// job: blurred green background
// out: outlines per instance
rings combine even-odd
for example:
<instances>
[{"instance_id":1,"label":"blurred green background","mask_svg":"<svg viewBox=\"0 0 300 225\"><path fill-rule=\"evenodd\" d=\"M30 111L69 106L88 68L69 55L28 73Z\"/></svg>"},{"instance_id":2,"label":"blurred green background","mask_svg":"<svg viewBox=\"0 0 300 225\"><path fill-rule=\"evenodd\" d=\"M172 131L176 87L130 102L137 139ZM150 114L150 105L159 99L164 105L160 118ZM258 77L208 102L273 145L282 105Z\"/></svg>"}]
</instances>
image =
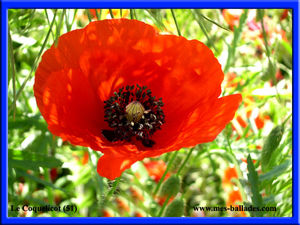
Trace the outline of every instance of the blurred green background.
<instances>
[{"instance_id":1,"label":"blurred green background","mask_svg":"<svg viewBox=\"0 0 300 225\"><path fill-rule=\"evenodd\" d=\"M102 217L127 216L142 217L163 216L216 217L245 216L288 217L292 216L292 28L292 11L287 9L234 9L82 9L9 9L8 14L8 178L8 215L12 217L36 217L40 216L63 217ZM59 36L68 31L84 27L91 21L120 17L141 20L156 27L161 33L179 35L204 42L215 54L222 66L225 76L222 96L238 92L242 94L243 100L235 117L213 142L198 145L193 148L165 154L157 158L146 159L136 163L119 178L113 181L100 177L95 170L100 154L84 147L74 146L51 134L37 107L33 93L34 74L43 52L56 42ZM194 206L221 206L237 205L265 207L276 207L276 211L239 212L222 211L196 211ZM11 206L41 206L46 205L57 206L76 205L77 212L53 212L11 211Z\"/></svg>"}]
</instances>

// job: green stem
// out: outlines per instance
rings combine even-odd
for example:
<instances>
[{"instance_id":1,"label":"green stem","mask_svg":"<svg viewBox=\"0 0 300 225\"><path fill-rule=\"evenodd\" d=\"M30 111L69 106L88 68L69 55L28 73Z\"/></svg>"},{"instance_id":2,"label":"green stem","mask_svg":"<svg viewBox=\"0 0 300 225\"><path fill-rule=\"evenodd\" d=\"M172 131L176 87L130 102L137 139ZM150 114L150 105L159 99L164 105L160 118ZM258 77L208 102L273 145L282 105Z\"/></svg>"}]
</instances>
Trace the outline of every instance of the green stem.
<instances>
[{"instance_id":1,"label":"green stem","mask_svg":"<svg viewBox=\"0 0 300 225\"><path fill-rule=\"evenodd\" d=\"M170 9L172 14L173 19L175 23L177 31L179 36L181 36L181 32L180 32L176 17L173 9Z\"/></svg>"},{"instance_id":2,"label":"green stem","mask_svg":"<svg viewBox=\"0 0 300 225\"><path fill-rule=\"evenodd\" d=\"M189 159L192 153L195 148L193 148L195 147L191 148L183 163L181 165L177 172L178 177L180 173Z\"/></svg>"},{"instance_id":3,"label":"green stem","mask_svg":"<svg viewBox=\"0 0 300 225\"><path fill-rule=\"evenodd\" d=\"M206 37L206 38L208 42L208 44L212 46L216 52L218 52L214 45L213 41L211 39L208 34L208 32L202 17L201 18L201 13L199 13L195 8L194 13L195 11L196 16L194 14L195 19L196 18L197 22L200 27L200 28Z\"/></svg>"},{"instance_id":4,"label":"green stem","mask_svg":"<svg viewBox=\"0 0 300 225\"><path fill-rule=\"evenodd\" d=\"M164 202L164 203L159 212L157 216L157 217L161 217L164 211L164 210L166 207L169 201L172 196L173 195L168 195L168 196Z\"/></svg>"},{"instance_id":5,"label":"green stem","mask_svg":"<svg viewBox=\"0 0 300 225\"><path fill-rule=\"evenodd\" d=\"M134 9L130 9L130 18L133 19L134 19L133 10Z\"/></svg>"},{"instance_id":6,"label":"green stem","mask_svg":"<svg viewBox=\"0 0 300 225\"><path fill-rule=\"evenodd\" d=\"M282 124L282 126L284 126L290 118L292 116L292 112L284 121Z\"/></svg>"},{"instance_id":7,"label":"green stem","mask_svg":"<svg viewBox=\"0 0 300 225\"><path fill-rule=\"evenodd\" d=\"M120 178L122 177L119 177L115 179L113 186L107 195L107 200L109 201L111 196L115 191L120 181Z\"/></svg>"},{"instance_id":8,"label":"green stem","mask_svg":"<svg viewBox=\"0 0 300 225\"><path fill-rule=\"evenodd\" d=\"M110 14L112 19L114 19L114 15L113 14L112 9L109 9Z\"/></svg>"},{"instance_id":9,"label":"green stem","mask_svg":"<svg viewBox=\"0 0 300 225\"><path fill-rule=\"evenodd\" d=\"M98 175L95 171L97 171L97 169L95 165L92 160L92 159L91 155L95 152L92 150L88 149L89 157L89 163L93 170L94 171L93 178L95 186L96 193L98 202L100 202L100 204L97 204L97 206L104 207L102 196L103 191L103 187L102 180L103 178ZM99 187L98 185L99 183Z\"/></svg>"},{"instance_id":10,"label":"green stem","mask_svg":"<svg viewBox=\"0 0 300 225\"><path fill-rule=\"evenodd\" d=\"M267 35L265 29L263 19L263 14L262 10L264 9L258 9L258 11L257 12L261 23L263 35L264 42L265 46L268 59L270 60L270 52L267 39Z\"/></svg>"},{"instance_id":11,"label":"green stem","mask_svg":"<svg viewBox=\"0 0 300 225\"><path fill-rule=\"evenodd\" d=\"M234 28L234 35L233 40L231 44L232 45L228 45L228 55L226 63L224 70L224 74L226 74L231 66L233 66L233 64L235 57L235 53L237 46L238 42L239 42L244 25L245 21L246 22L248 11L248 9L245 9L243 14L241 15L239 23L239 26Z\"/></svg>"},{"instance_id":12,"label":"green stem","mask_svg":"<svg viewBox=\"0 0 300 225\"><path fill-rule=\"evenodd\" d=\"M44 9L44 10L48 24L50 25L51 24L49 18L47 11L47 9ZM55 40L55 36L52 30L51 29L52 39Z\"/></svg>"},{"instance_id":13,"label":"green stem","mask_svg":"<svg viewBox=\"0 0 300 225\"><path fill-rule=\"evenodd\" d=\"M101 16L98 11L99 10L95 9L97 20L101 20ZM100 10L101 12L101 9Z\"/></svg>"},{"instance_id":14,"label":"green stem","mask_svg":"<svg viewBox=\"0 0 300 225\"><path fill-rule=\"evenodd\" d=\"M58 39L60 35L61 27L62 23L65 13L66 8L65 10L64 8L60 16L59 23L59 24L56 28L56 36L55 41L55 45L56 47L58 43Z\"/></svg>"},{"instance_id":15,"label":"green stem","mask_svg":"<svg viewBox=\"0 0 300 225\"><path fill-rule=\"evenodd\" d=\"M92 21L92 17L90 13L89 9L87 9L85 10L88 17L90 23Z\"/></svg>"},{"instance_id":16,"label":"green stem","mask_svg":"<svg viewBox=\"0 0 300 225\"><path fill-rule=\"evenodd\" d=\"M214 21L200 13L199 15L203 18L210 22L223 29L230 32L230 29L226 28Z\"/></svg>"},{"instance_id":17,"label":"green stem","mask_svg":"<svg viewBox=\"0 0 300 225\"><path fill-rule=\"evenodd\" d=\"M48 195L48 200L50 205L55 205L54 200L54 195L51 187L48 186L46 187ZM49 169L47 168L43 168L44 170L44 177L46 181L52 184L52 182L49 175ZM50 213L52 217L55 217L55 213L56 212L52 211Z\"/></svg>"},{"instance_id":18,"label":"green stem","mask_svg":"<svg viewBox=\"0 0 300 225\"><path fill-rule=\"evenodd\" d=\"M228 146L229 152L228 156L232 159L232 163L233 162L235 167L238 174L238 177L240 178L244 177L242 175L241 169L240 171L240 166L236 158L234 153L233 152L230 141L229 142L229 138L227 134L226 137L226 138ZM239 188L241 191L242 198L245 200L247 200L247 197L243 188L243 187L238 179L237 180L237 184Z\"/></svg>"},{"instance_id":19,"label":"green stem","mask_svg":"<svg viewBox=\"0 0 300 225\"><path fill-rule=\"evenodd\" d=\"M175 151L172 156L172 157L169 162L165 171L163 175L159 181L159 182L156 187L155 191L153 193L154 197L156 195L164 179L172 164L177 155L178 151Z\"/></svg>"}]
</instances>

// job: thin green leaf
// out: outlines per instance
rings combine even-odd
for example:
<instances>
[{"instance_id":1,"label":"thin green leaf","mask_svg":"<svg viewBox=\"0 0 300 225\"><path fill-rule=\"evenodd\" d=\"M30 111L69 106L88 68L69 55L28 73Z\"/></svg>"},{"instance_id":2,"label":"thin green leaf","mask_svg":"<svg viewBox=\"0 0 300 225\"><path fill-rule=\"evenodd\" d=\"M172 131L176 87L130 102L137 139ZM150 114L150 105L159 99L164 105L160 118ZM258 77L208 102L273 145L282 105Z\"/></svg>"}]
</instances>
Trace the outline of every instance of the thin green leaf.
<instances>
[{"instance_id":1,"label":"thin green leaf","mask_svg":"<svg viewBox=\"0 0 300 225\"><path fill-rule=\"evenodd\" d=\"M199 14L199 15L208 21L225 30L231 32L231 30L221 25L207 17L200 13Z\"/></svg>"},{"instance_id":2,"label":"thin green leaf","mask_svg":"<svg viewBox=\"0 0 300 225\"><path fill-rule=\"evenodd\" d=\"M178 24L175 14L174 10L172 9L170 9L172 14L173 19L175 23L178 35L181 36L181 34Z\"/></svg>"},{"instance_id":3,"label":"thin green leaf","mask_svg":"<svg viewBox=\"0 0 300 225\"><path fill-rule=\"evenodd\" d=\"M35 176L27 173L25 171L18 169L16 169L16 173L20 176L22 176L27 178L31 180L41 184L47 187L47 186L52 188L55 189L59 190L67 194L67 192L63 189L58 187L53 184L41 179L41 178Z\"/></svg>"},{"instance_id":4,"label":"thin green leaf","mask_svg":"<svg viewBox=\"0 0 300 225\"><path fill-rule=\"evenodd\" d=\"M88 17L90 23L92 21L92 17L89 9L85 9L86 13Z\"/></svg>"},{"instance_id":5,"label":"thin green leaf","mask_svg":"<svg viewBox=\"0 0 300 225\"><path fill-rule=\"evenodd\" d=\"M50 157L46 157L44 158L48 160L46 161L47 160L41 161L42 160L37 161L25 160L21 160L9 159L10 164L11 162L12 167L27 169L38 170L39 167L52 168L60 167L62 164L62 162L57 159Z\"/></svg>"},{"instance_id":6,"label":"thin green leaf","mask_svg":"<svg viewBox=\"0 0 300 225\"><path fill-rule=\"evenodd\" d=\"M156 24L158 27L158 28L162 30L165 29L165 26L162 21L162 15L161 11L158 10L160 9L146 9L146 12L149 13L150 16L155 20Z\"/></svg>"},{"instance_id":7,"label":"thin green leaf","mask_svg":"<svg viewBox=\"0 0 300 225\"><path fill-rule=\"evenodd\" d=\"M262 182L263 181L272 180L277 177L281 175L283 173L292 165L292 160L290 159L288 159L268 172L259 176L259 180Z\"/></svg>"},{"instance_id":8,"label":"thin green leaf","mask_svg":"<svg viewBox=\"0 0 300 225\"><path fill-rule=\"evenodd\" d=\"M109 9L110 14L111 18L115 18L114 17L112 10L113 9Z\"/></svg>"},{"instance_id":9,"label":"thin green leaf","mask_svg":"<svg viewBox=\"0 0 300 225\"><path fill-rule=\"evenodd\" d=\"M248 174L247 174L250 185L251 192L252 194L251 198L252 200L252 204L256 207L262 207L263 205L263 200L261 195L259 189L260 184L257 172L256 171L252 160L250 154L249 154L247 158L247 164ZM262 216L264 212L260 211L259 211L252 212L258 216Z\"/></svg>"},{"instance_id":10,"label":"thin green leaf","mask_svg":"<svg viewBox=\"0 0 300 225\"><path fill-rule=\"evenodd\" d=\"M99 9L99 11L96 9L95 9L97 20L101 20L101 9ZM99 12L100 10L100 14Z\"/></svg>"},{"instance_id":11,"label":"thin green leaf","mask_svg":"<svg viewBox=\"0 0 300 225\"><path fill-rule=\"evenodd\" d=\"M195 13L193 14L200 28L204 34L210 46L212 46L216 52L218 52L214 45L214 44L209 36L209 35L204 24L204 22L198 10L194 9L196 10L193 10L191 11Z\"/></svg>"}]
</instances>

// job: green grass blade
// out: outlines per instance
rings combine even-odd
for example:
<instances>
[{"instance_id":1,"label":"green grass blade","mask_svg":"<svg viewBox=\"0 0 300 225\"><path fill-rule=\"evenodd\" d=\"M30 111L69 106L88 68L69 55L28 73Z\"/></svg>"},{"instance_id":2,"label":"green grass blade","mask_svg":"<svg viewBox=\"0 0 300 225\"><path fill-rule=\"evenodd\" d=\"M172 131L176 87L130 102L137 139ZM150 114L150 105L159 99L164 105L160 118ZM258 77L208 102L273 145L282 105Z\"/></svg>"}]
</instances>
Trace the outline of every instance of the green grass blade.
<instances>
[{"instance_id":1,"label":"green grass blade","mask_svg":"<svg viewBox=\"0 0 300 225\"><path fill-rule=\"evenodd\" d=\"M175 151L172 156L172 157L168 163L167 167L163 175L156 186L155 191L154 189L153 195L155 196L160 188L161 185L164 180L164 179L167 174L169 170L172 165L172 164L178 153L178 151Z\"/></svg>"},{"instance_id":2,"label":"green grass blade","mask_svg":"<svg viewBox=\"0 0 300 225\"><path fill-rule=\"evenodd\" d=\"M57 46L59 37L60 35L61 28L62 22L64 18L66 9L63 9L63 10L60 16L59 23L59 24L56 28L56 35L55 42L55 46Z\"/></svg>"},{"instance_id":3,"label":"green grass blade","mask_svg":"<svg viewBox=\"0 0 300 225\"><path fill-rule=\"evenodd\" d=\"M233 66L233 64L235 56L235 52L239 41L241 37L242 31L247 18L248 13L248 9L245 9L243 14L241 15L239 23L239 26L234 28L234 35L232 43L228 47L228 55L225 67L224 68L224 73L226 74L231 66Z\"/></svg>"},{"instance_id":4,"label":"green grass blade","mask_svg":"<svg viewBox=\"0 0 300 225\"><path fill-rule=\"evenodd\" d=\"M100 13L99 12L97 9L95 9L97 20L101 20L101 14L100 16L101 10L100 8Z\"/></svg>"},{"instance_id":5,"label":"green grass blade","mask_svg":"<svg viewBox=\"0 0 300 225\"><path fill-rule=\"evenodd\" d=\"M113 14L112 9L109 9L109 13L110 13L112 19L114 19L114 15Z\"/></svg>"},{"instance_id":6,"label":"green grass blade","mask_svg":"<svg viewBox=\"0 0 300 225\"><path fill-rule=\"evenodd\" d=\"M170 9L172 14L173 19L175 23L178 35L181 36L181 34L178 24L175 14L174 10L172 9Z\"/></svg>"},{"instance_id":7,"label":"green grass blade","mask_svg":"<svg viewBox=\"0 0 300 225\"><path fill-rule=\"evenodd\" d=\"M88 17L90 23L92 21L92 17L89 9L85 9L86 13Z\"/></svg>"},{"instance_id":8,"label":"green grass blade","mask_svg":"<svg viewBox=\"0 0 300 225\"><path fill-rule=\"evenodd\" d=\"M198 12L195 8L195 10L193 10L194 14L193 14L200 28L204 34L210 46L212 46L216 52L218 52L214 45L214 44L209 36L209 35L204 24L203 18L201 16L199 12L199 10Z\"/></svg>"}]
</instances>

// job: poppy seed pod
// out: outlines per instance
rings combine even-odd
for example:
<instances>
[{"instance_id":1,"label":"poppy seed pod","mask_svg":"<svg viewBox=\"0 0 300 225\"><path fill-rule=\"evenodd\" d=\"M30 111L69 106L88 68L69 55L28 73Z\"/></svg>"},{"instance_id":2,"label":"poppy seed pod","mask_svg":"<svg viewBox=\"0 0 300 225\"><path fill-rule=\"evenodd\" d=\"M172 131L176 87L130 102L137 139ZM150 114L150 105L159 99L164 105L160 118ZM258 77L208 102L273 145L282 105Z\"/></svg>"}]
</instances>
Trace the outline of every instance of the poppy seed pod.
<instances>
[{"instance_id":1,"label":"poppy seed pod","mask_svg":"<svg viewBox=\"0 0 300 225\"><path fill-rule=\"evenodd\" d=\"M164 217L181 217L184 213L184 201L180 198L176 198L178 199L175 199L168 205L164 214Z\"/></svg>"},{"instance_id":2,"label":"poppy seed pod","mask_svg":"<svg viewBox=\"0 0 300 225\"><path fill-rule=\"evenodd\" d=\"M160 195L163 196L174 196L179 192L180 186L180 181L178 176L174 175L173 175L170 177L163 183L160 191Z\"/></svg>"}]
</instances>

